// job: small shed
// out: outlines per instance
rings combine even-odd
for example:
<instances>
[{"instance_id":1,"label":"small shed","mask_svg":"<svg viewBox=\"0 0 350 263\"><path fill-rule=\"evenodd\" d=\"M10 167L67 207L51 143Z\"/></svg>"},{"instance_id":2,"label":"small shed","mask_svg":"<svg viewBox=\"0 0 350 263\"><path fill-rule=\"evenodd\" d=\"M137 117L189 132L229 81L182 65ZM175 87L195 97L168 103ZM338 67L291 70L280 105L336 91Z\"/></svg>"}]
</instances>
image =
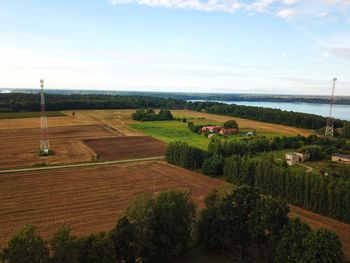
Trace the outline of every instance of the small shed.
<instances>
[{"instance_id":1,"label":"small shed","mask_svg":"<svg viewBox=\"0 0 350 263\"><path fill-rule=\"evenodd\" d=\"M310 154L308 153L301 153L297 152L294 154L297 154L299 158L300 163L301 162L308 161L310 158Z\"/></svg>"},{"instance_id":2,"label":"small shed","mask_svg":"<svg viewBox=\"0 0 350 263\"><path fill-rule=\"evenodd\" d=\"M338 162L339 163L350 164L350 155L347 155L336 153L337 154L333 154L332 157L332 161Z\"/></svg>"},{"instance_id":3,"label":"small shed","mask_svg":"<svg viewBox=\"0 0 350 263\"><path fill-rule=\"evenodd\" d=\"M285 156L286 160L288 165L292 165L299 164L300 160L300 159L297 153L287 153Z\"/></svg>"}]
</instances>

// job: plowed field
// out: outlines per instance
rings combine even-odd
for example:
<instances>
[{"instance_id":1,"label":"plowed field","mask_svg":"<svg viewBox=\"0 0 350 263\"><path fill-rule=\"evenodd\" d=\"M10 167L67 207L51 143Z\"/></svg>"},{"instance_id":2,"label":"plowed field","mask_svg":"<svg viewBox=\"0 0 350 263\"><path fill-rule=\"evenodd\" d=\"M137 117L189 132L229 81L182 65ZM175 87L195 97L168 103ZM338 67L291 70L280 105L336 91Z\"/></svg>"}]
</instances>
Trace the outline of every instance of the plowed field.
<instances>
[{"instance_id":1,"label":"plowed field","mask_svg":"<svg viewBox=\"0 0 350 263\"><path fill-rule=\"evenodd\" d=\"M3 174L0 178L0 246L5 244L18 228L26 224L33 224L38 226L40 234L47 237L62 224L66 223L71 226L76 234L84 234L109 230L114 227L117 218L121 216L129 201L138 194L144 192L154 192L154 183L156 192L173 188L190 191L193 199L197 205L202 206L204 197L211 189L221 186L224 182L183 169L158 162L143 162L141 163L133 163L74 169L66 169L51 171L26 172L13 174Z\"/></svg>"},{"instance_id":2,"label":"plowed field","mask_svg":"<svg viewBox=\"0 0 350 263\"><path fill-rule=\"evenodd\" d=\"M164 156L167 146L166 144L162 142L151 137L145 136L137 136L127 137L123 136L125 137L121 137L98 139L88 139L83 141L95 152L99 154L102 160L118 160L136 158L150 157L155 156Z\"/></svg>"},{"instance_id":3,"label":"plowed field","mask_svg":"<svg viewBox=\"0 0 350 263\"><path fill-rule=\"evenodd\" d=\"M37 163L57 164L58 163L69 163L90 161L94 154L92 150L87 147L81 140L89 138L101 138L122 135L108 127L97 125L76 125L72 126L55 126L50 128L48 136L50 141L51 148L54 150L55 154L47 157L39 157L38 154L40 139L40 128L8 129L0 129L1 146L0 149L0 168L22 166L30 166Z\"/></svg>"}]
</instances>

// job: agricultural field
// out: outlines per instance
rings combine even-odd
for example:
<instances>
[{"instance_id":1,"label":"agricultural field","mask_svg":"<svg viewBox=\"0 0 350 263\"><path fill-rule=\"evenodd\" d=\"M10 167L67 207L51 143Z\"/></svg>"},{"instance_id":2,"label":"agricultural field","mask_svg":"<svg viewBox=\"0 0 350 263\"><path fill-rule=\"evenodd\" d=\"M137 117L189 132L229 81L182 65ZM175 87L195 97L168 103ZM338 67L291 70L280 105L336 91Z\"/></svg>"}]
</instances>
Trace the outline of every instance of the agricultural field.
<instances>
[{"instance_id":1,"label":"agricultural field","mask_svg":"<svg viewBox=\"0 0 350 263\"><path fill-rule=\"evenodd\" d=\"M84 143L88 145L98 155L101 160L116 160L131 159L149 157L160 156L164 156L167 146L166 144L151 137L145 136L125 136L121 137L110 138L96 139L90 139L84 140Z\"/></svg>"},{"instance_id":2,"label":"agricultural field","mask_svg":"<svg viewBox=\"0 0 350 263\"><path fill-rule=\"evenodd\" d=\"M25 224L33 224L38 226L40 234L47 238L60 226L65 223L71 226L75 234L84 235L101 231L106 231L114 227L117 218L121 216L129 201L135 196L143 192L157 193L161 191L173 188L190 191L193 199L199 208L203 207L203 200L207 193L214 188L220 188L224 186L225 182L215 179L171 165L161 162L150 161L142 162L86 167L26 172L11 174L2 174L0 178L0 227L0 246L5 244L17 229ZM324 227L334 231L340 236L346 256L350 260L350 225L290 205L291 211L290 216L299 216L313 228ZM194 251L183 257L184 262L200 262L201 255ZM208 255L208 262L222 262L214 255ZM227 258L218 256L223 263Z\"/></svg>"},{"instance_id":3,"label":"agricultural field","mask_svg":"<svg viewBox=\"0 0 350 263\"><path fill-rule=\"evenodd\" d=\"M216 187L222 186L224 182L174 166L159 162L152 161L112 165L26 172L11 174L1 174L0 179L0 246L5 244L18 228L26 224L33 224L38 226L40 234L47 237L64 223L71 226L75 234L82 235L110 230L115 226L117 219L121 216L129 201L138 194L145 192L157 193L161 191L173 188L190 191L194 201L199 207L203 207L203 200L207 193Z\"/></svg>"},{"instance_id":4,"label":"agricultural field","mask_svg":"<svg viewBox=\"0 0 350 263\"><path fill-rule=\"evenodd\" d=\"M11 119L28 118L38 118L41 116L41 112L18 112L14 113L0 113L0 119ZM59 117L64 116L66 115L59 111L49 111L47 112L46 113L47 117Z\"/></svg>"},{"instance_id":5,"label":"agricultural field","mask_svg":"<svg viewBox=\"0 0 350 263\"><path fill-rule=\"evenodd\" d=\"M313 133L312 131L305 129L287 126L262 122L234 117L212 114L187 110L172 110L173 115L178 118L186 118L190 121L193 121L195 123L223 123L228 120L235 119L239 125L240 129L247 130L251 130L255 129L259 133L265 133L265 136L273 135L277 135L294 136L298 134L307 136Z\"/></svg>"}]
</instances>

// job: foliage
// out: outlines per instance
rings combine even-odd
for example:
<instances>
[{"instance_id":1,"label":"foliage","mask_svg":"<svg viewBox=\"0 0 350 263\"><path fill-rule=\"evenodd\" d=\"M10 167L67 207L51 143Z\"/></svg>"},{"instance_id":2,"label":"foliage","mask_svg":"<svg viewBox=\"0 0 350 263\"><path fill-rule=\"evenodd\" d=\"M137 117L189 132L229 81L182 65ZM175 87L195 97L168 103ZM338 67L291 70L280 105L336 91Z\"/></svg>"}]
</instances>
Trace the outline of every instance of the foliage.
<instances>
[{"instance_id":1,"label":"foliage","mask_svg":"<svg viewBox=\"0 0 350 263\"><path fill-rule=\"evenodd\" d=\"M182 167L190 169L194 169L201 168L202 165L204 160L205 154L205 152L195 147L190 146L186 143L182 142L173 142L175 143L170 143L167 149L166 154L166 159L169 163L178 165Z\"/></svg>"},{"instance_id":2,"label":"foliage","mask_svg":"<svg viewBox=\"0 0 350 263\"><path fill-rule=\"evenodd\" d=\"M219 249L230 251L232 251L237 245L242 252L250 245L251 239L249 231L248 222L250 217L254 211L256 204L260 197L259 193L256 189L249 187L242 187L234 190L231 194L221 197L215 191L206 202L206 208L201 213L198 225L198 241L206 247L210 249Z\"/></svg>"},{"instance_id":3,"label":"foliage","mask_svg":"<svg viewBox=\"0 0 350 263\"><path fill-rule=\"evenodd\" d=\"M214 176L218 176L223 174L224 158L220 156L211 156L213 157L206 158L203 163L202 168L202 172L207 175Z\"/></svg>"},{"instance_id":4,"label":"foliage","mask_svg":"<svg viewBox=\"0 0 350 263\"><path fill-rule=\"evenodd\" d=\"M304 241L304 246L306 249L303 256L303 260L307 262L314 263L339 263L344 262L343 254L341 248L341 243L338 236L334 233L328 230L324 229L319 229L310 233Z\"/></svg>"},{"instance_id":5,"label":"foliage","mask_svg":"<svg viewBox=\"0 0 350 263\"><path fill-rule=\"evenodd\" d=\"M308 146L304 146L297 150L299 151L297 152L306 153L310 154L310 160L320 160L324 158L325 158L325 156L324 152L323 152L321 147L317 145L306 145Z\"/></svg>"},{"instance_id":6,"label":"foliage","mask_svg":"<svg viewBox=\"0 0 350 263\"><path fill-rule=\"evenodd\" d=\"M115 252L113 243L104 233L100 233L96 235L92 235L78 239L78 255L79 263L115 263Z\"/></svg>"},{"instance_id":7,"label":"foliage","mask_svg":"<svg viewBox=\"0 0 350 263\"><path fill-rule=\"evenodd\" d=\"M237 155L226 159L224 169L224 176L227 181L238 185L247 184L260 188L262 193L286 199L290 203L321 214L349 223L350 221L350 181L345 179L339 179L322 176L317 173L307 173L298 171L294 171L279 164L275 163L274 159L272 155L264 155L260 158L255 158L241 157Z\"/></svg>"},{"instance_id":8,"label":"foliage","mask_svg":"<svg viewBox=\"0 0 350 263\"><path fill-rule=\"evenodd\" d=\"M113 243L114 244L116 259L118 263L124 262L125 263L134 263L136 258L137 246L136 247L137 241L136 230L135 225L131 224L129 220L124 216L118 220L116 227L110 232L109 236Z\"/></svg>"},{"instance_id":9,"label":"foliage","mask_svg":"<svg viewBox=\"0 0 350 263\"><path fill-rule=\"evenodd\" d=\"M174 119L173 116L169 110L161 109L157 115L155 111L155 110L151 108L147 109L140 109L136 110L136 112L132 114L132 118L133 120L142 121L157 121L172 120Z\"/></svg>"},{"instance_id":10,"label":"foliage","mask_svg":"<svg viewBox=\"0 0 350 263\"><path fill-rule=\"evenodd\" d=\"M142 258L143 262L165 262L170 257L182 254L186 250L189 245L195 217L195 206L188 193L175 190L171 190L159 194L155 201L150 195L145 194L138 197L131 203L127 209L127 216L135 227L138 240L137 244L138 248L138 255Z\"/></svg>"},{"instance_id":11,"label":"foliage","mask_svg":"<svg viewBox=\"0 0 350 263\"><path fill-rule=\"evenodd\" d=\"M3 262L14 263L47 263L49 259L49 253L48 249L47 244L36 232L36 228L34 226L28 225L19 230L10 240L7 247L5 247L2 253L1 258Z\"/></svg>"},{"instance_id":12,"label":"foliage","mask_svg":"<svg viewBox=\"0 0 350 263\"><path fill-rule=\"evenodd\" d=\"M350 121L346 121L348 122L344 122L343 129L342 127L341 137L345 138L350 139Z\"/></svg>"},{"instance_id":13,"label":"foliage","mask_svg":"<svg viewBox=\"0 0 350 263\"><path fill-rule=\"evenodd\" d=\"M51 253L51 255L50 262L55 263L59 263L63 262L68 263L78 263L78 250L76 242L76 237L71 235L71 230L70 228L66 226L62 226L61 228L56 231L50 241Z\"/></svg>"},{"instance_id":14,"label":"foliage","mask_svg":"<svg viewBox=\"0 0 350 263\"><path fill-rule=\"evenodd\" d=\"M234 120L230 120L226 121L223 125L223 127L227 129L230 128L234 128L238 129L239 128L237 122Z\"/></svg>"},{"instance_id":15,"label":"foliage","mask_svg":"<svg viewBox=\"0 0 350 263\"><path fill-rule=\"evenodd\" d=\"M281 232L280 238L277 247L275 257L275 263L285 263L306 262L303 260L303 256L306 249L304 241L311 231L310 227L305 223L304 223L298 218L292 218L283 228Z\"/></svg>"},{"instance_id":16,"label":"foliage","mask_svg":"<svg viewBox=\"0 0 350 263\"><path fill-rule=\"evenodd\" d=\"M154 211L156 220L155 227L155 231L154 244L157 248L158 256L160 258L160 262L165 262L169 257L183 254L188 247L191 241L191 235L195 218L195 213L196 209L194 203L191 201L189 193L175 190L159 193L157 198Z\"/></svg>"}]
</instances>

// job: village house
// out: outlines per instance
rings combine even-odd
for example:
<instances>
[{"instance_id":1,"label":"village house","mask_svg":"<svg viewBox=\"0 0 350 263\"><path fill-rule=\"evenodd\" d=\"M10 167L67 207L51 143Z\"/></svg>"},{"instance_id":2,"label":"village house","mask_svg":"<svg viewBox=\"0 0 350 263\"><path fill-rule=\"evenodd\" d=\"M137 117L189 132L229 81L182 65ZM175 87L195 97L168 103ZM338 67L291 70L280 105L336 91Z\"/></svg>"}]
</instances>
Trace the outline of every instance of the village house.
<instances>
[{"instance_id":1,"label":"village house","mask_svg":"<svg viewBox=\"0 0 350 263\"><path fill-rule=\"evenodd\" d=\"M336 153L337 154L333 154L332 157L332 161L338 162L339 163L350 164L350 155L347 155Z\"/></svg>"},{"instance_id":2,"label":"village house","mask_svg":"<svg viewBox=\"0 0 350 263\"><path fill-rule=\"evenodd\" d=\"M217 133L223 128L220 126L203 126L201 129L201 133L209 132L210 133Z\"/></svg>"}]
</instances>

